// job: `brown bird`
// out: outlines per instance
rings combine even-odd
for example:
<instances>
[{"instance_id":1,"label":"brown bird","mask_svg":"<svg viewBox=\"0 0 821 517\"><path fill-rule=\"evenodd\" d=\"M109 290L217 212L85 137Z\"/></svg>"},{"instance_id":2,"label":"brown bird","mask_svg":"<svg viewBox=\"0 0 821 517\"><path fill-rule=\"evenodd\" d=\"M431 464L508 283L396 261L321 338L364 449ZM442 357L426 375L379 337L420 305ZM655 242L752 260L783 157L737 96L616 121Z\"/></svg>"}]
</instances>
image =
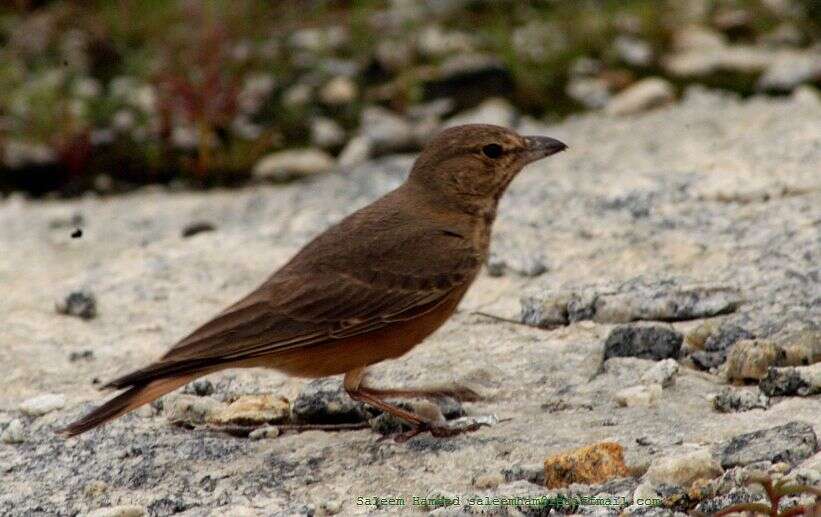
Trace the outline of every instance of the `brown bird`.
<instances>
[{"instance_id":1,"label":"brown bird","mask_svg":"<svg viewBox=\"0 0 821 517\"><path fill-rule=\"evenodd\" d=\"M421 152L404 184L351 215L316 237L259 287L178 342L159 361L107 383L106 387L126 390L61 431L75 436L135 409L199 377L227 368L268 367L293 376L315 378L344 373L344 388L350 397L399 417L415 427L414 433L429 431L438 437L453 434L452 430L384 401L386 397L434 397L448 395L467 400L474 394L467 388L379 389L363 385L367 366L404 355L438 328L450 317L487 258L492 226L501 195L525 165L566 149L566 144L545 136L523 136L503 127L479 124L458 126L440 132Z\"/></svg>"}]
</instances>

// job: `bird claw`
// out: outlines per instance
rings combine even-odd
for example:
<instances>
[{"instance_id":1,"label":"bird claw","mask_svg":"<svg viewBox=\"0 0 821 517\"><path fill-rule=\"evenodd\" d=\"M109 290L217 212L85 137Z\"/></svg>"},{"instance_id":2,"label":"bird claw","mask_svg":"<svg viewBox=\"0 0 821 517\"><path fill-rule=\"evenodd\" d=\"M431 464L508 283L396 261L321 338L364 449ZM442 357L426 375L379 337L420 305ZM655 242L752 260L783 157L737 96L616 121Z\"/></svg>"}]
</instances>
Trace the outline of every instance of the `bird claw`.
<instances>
[{"instance_id":1,"label":"bird claw","mask_svg":"<svg viewBox=\"0 0 821 517\"><path fill-rule=\"evenodd\" d=\"M484 425L490 425L490 423L482 421L466 421L461 419L448 423L422 423L416 426L409 431L397 434L394 438L395 443L403 443L416 436L428 432L434 437L439 438L447 438L470 432L476 431Z\"/></svg>"}]
</instances>

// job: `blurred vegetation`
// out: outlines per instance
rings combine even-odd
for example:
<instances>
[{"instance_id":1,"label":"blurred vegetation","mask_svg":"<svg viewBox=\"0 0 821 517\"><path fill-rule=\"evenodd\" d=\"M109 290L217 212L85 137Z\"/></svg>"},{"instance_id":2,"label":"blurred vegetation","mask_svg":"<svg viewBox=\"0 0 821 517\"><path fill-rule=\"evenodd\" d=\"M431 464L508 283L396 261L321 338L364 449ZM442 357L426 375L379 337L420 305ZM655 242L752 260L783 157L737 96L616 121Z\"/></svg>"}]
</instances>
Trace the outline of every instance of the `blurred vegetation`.
<instances>
[{"instance_id":1,"label":"blurred vegetation","mask_svg":"<svg viewBox=\"0 0 821 517\"><path fill-rule=\"evenodd\" d=\"M242 182L261 156L276 149L308 145L311 121L320 116L335 120L349 135L356 130L363 107L378 103L402 114L411 106L444 95L455 95L458 109L479 103L484 93L507 96L523 113L559 117L584 108L566 93L568 78L579 57L600 61L617 83L660 73L657 61L641 65L625 63L613 50L614 37L627 34L648 44L658 56L670 47L672 35L687 15L710 21L723 12L742 10L745 21L722 29L730 41L752 41L788 20L808 45L817 40L821 22L821 1L794 1L787 15L772 8L773 0L700 0L692 3L660 0L496 1L389 2L373 0L268 2L244 0L137 0L51 1L16 0L0 9L0 190L21 189L36 193L56 190L66 193L180 179L197 187ZM503 72L474 84L448 85L430 78L453 57L469 53L496 56ZM316 93L335 76L349 76L356 88L353 98L341 103L325 101ZM753 93L752 81L727 75L716 84L746 94ZM702 13L681 14L684 5L699 4Z\"/></svg>"}]
</instances>

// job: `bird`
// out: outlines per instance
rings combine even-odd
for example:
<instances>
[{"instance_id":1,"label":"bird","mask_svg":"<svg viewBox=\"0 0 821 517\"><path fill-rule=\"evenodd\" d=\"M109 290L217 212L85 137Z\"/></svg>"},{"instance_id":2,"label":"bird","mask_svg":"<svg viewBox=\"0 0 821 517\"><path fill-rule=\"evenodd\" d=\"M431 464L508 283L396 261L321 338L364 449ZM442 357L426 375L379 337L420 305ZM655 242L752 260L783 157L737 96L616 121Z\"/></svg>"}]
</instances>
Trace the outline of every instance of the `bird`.
<instances>
[{"instance_id":1,"label":"bird","mask_svg":"<svg viewBox=\"0 0 821 517\"><path fill-rule=\"evenodd\" d=\"M108 382L103 388L125 390L58 432L66 436L78 435L125 414L203 376L228 368L262 367L300 378L319 378L343 374L343 388L351 398L398 417L411 426L413 435L427 431L438 438L455 434L452 429L385 400L398 398L451 396L463 400L475 400L478 394L464 386L405 389L380 389L364 383L367 367L385 360L398 358L409 352L448 320L487 260L492 230L499 202L508 185L527 164L568 149L564 142L545 136L523 136L511 129L489 124L465 124L445 129L432 137L415 160L405 181L400 186L336 223L308 243L257 288L176 343L158 361Z\"/></svg>"}]
</instances>

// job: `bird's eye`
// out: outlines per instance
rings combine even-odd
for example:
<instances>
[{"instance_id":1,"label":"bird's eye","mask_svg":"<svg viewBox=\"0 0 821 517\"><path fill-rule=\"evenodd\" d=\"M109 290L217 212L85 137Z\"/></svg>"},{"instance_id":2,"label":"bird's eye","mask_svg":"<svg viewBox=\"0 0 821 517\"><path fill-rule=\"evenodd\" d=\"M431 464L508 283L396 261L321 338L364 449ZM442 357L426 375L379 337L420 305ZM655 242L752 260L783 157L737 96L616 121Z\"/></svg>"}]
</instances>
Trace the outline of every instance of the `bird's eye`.
<instances>
[{"instance_id":1,"label":"bird's eye","mask_svg":"<svg viewBox=\"0 0 821 517\"><path fill-rule=\"evenodd\" d=\"M503 154L503 150L501 146L497 144L487 144L482 149L483 154L488 157L494 159L498 158Z\"/></svg>"}]
</instances>

